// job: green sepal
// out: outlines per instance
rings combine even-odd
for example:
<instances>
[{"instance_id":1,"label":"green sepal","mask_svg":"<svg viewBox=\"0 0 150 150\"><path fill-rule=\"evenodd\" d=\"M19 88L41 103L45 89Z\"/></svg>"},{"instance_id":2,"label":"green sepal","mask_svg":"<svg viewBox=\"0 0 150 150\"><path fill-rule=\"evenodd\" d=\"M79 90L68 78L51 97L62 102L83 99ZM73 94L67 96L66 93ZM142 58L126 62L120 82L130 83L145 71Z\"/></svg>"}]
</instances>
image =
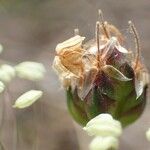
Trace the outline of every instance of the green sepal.
<instances>
[{"instance_id":1,"label":"green sepal","mask_svg":"<svg viewBox=\"0 0 150 150\"><path fill-rule=\"evenodd\" d=\"M84 110L84 104L85 106L84 102L78 99L80 97L76 97L76 100L75 97L74 98L73 94L70 86L66 91L67 101L67 103L68 109L70 113L76 122L83 126L85 126L88 121L89 121L86 114Z\"/></svg>"},{"instance_id":2,"label":"green sepal","mask_svg":"<svg viewBox=\"0 0 150 150\"><path fill-rule=\"evenodd\" d=\"M90 96L91 94L91 98L88 97L85 103L86 103L85 107L87 115L89 119L89 120L95 117L101 113L103 112L103 108L101 104L102 98L102 97L99 92L98 89L98 87L93 87L89 94Z\"/></svg>"}]
</instances>

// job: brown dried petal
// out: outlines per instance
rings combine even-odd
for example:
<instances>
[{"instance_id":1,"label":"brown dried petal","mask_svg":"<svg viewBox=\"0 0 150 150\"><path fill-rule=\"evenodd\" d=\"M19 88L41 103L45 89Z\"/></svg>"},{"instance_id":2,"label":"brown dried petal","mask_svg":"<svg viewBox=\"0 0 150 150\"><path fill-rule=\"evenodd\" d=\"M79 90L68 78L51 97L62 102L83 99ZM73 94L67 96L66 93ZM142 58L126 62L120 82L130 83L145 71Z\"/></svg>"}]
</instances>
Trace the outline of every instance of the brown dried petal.
<instances>
[{"instance_id":1,"label":"brown dried petal","mask_svg":"<svg viewBox=\"0 0 150 150\"><path fill-rule=\"evenodd\" d=\"M77 78L77 76L71 72L61 64L61 62L58 56L55 56L54 61L52 66L54 70L58 75L60 80L61 80L61 84L62 83L64 87L68 87L72 84L71 83L72 78Z\"/></svg>"},{"instance_id":2,"label":"brown dried petal","mask_svg":"<svg viewBox=\"0 0 150 150\"><path fill-rule=\"evenodd\" d=\"M67 48L71 48L70 47L76 46L80 47L82 43L85 38L86 37L82 37L78 35L75 36L63 42L58 44L56 47L56 51L59 55L60 52L63 52L61 51Z\"/></svg>"}]
</instances>

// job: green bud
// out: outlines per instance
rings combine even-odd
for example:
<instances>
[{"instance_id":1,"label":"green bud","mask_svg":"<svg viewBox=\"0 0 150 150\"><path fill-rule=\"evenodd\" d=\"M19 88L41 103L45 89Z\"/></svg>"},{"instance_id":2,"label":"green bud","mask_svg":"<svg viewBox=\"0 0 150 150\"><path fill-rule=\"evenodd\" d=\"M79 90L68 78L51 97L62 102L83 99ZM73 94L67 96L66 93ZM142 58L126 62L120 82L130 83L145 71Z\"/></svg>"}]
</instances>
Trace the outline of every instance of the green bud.
<instances>
[{"instance_id":1,"label":"green bud","mask_svg":"<svg viewBox=\"0 0 150 150\"><path fill-rule=\"evenodd\" d=\"M30 106L40 98L41 98L41 97L43 93L42 91L35 90L31 90L27 92L22 95L18 98L13 106L15 108L21 108L19 109L25 108Z\"/></svg>"}]
</instances>

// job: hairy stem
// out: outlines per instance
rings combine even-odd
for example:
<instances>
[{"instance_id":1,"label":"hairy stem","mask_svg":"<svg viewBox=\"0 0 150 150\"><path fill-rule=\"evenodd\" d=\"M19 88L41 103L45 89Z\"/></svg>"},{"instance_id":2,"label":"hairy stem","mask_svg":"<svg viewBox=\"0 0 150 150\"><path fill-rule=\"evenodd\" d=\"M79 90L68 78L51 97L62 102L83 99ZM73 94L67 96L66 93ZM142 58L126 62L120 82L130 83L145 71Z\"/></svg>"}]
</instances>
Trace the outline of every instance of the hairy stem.
<instances>
[{"instance_id":1,"label":"hairy stem","mask_svg":"<svg viewBox=\"0 0 150 150\"><path fill-rule=\"evenodd\" d=\"M104 33L109 40L110 37L106 27L106 22L104 22L103 15L102 11L99 9L98 12L101 22L102 27L104 31Z\"/></svg>"}]
</instances>

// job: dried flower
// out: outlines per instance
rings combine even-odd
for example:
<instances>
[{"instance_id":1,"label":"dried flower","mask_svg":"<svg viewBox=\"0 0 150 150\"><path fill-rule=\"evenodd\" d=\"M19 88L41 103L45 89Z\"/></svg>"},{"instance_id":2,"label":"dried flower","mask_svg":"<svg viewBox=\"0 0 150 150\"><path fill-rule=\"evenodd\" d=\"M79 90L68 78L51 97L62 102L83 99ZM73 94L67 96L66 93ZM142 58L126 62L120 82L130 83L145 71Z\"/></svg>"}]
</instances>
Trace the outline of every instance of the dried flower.
<instances>
[{"instance_id":1,"label":"dried flower","mask_svg":"<svg viewBox=\"0 0 150 150\"><path fill-rule=\"evenodd\" d=\"M20 76L18 77L34 81L41 80L44 76L45 72L46 72L44 67L43 64L35 62L25 61L27 62L23 62L19 64L15 67L17 76Z\"/></svg>"},{"instance_id":2,"label":"dried flower","mask_svg":"<svg viewBox=\"0 0 150 150\"><path fill-rule=\"evenodd\" d=\"M43 92L41 91L35 90L31 90L27 92L22 95L18 98L13 106L15 108L21 108L19 109L25 108L30 106L42 96Z\"/></svg>"},{"instance_id":3,"label":"dried flower","mask_svg":"<svg viewBox=\"0 0 150 150\"><path fill-rule=\"evenodd\" d=\"M53 65L54 70L56 71L67 93L67 100L68 108L71 114L76 121L80 124L84 126L90 120L96 116L102 113L110 113L113 117L121 122L124 127L131 123L135 121L141 114L143 112L146 100L146 91L149 81L149 76L147 70L143 64L140 59L140 48L138 35L136 30L132 22L129 22L130 28L135 38L137 53L134 55L134 51L130 51L125 47L124 43L123 36L117 28L103 21L102 13L100 14L102 22L96 22L96 36L95 40L90 41L84 44L82 44L85 38L80 36L75 33L75 36L64 42L57 45L56 50L56 54ZM131 59L131 55L135 56Z\"/></svg>"},{"instance_id":4,"label":"dried flower","mask_svg":"<svg viewBox=\"0 0 150 150\"><path fill-rule=\"evenodd\" d=\"M82 55L84 51L81 47L82 42L84 39L85 38L78 35L64 42L57 45L56 49L57 55L54 60L53 67L53 68L56 72L58 74L59 78L65 88L69 87L70 85L75 86L81 87L83 75L83 70Z\"/></svg>"},{"instance_id":5,"label":"dried flower","mask_svg":"<svg viewBox=\"0 0 150 150\"><path fill-rule=\"evenodd\" d=\"M118 139L114 137L102 137L98 136L94 138L90 144L90 150L108 150L113 149L114 150L118 149L118 144L119 146L118 141Z\"/></svg>"}]
</instances>

